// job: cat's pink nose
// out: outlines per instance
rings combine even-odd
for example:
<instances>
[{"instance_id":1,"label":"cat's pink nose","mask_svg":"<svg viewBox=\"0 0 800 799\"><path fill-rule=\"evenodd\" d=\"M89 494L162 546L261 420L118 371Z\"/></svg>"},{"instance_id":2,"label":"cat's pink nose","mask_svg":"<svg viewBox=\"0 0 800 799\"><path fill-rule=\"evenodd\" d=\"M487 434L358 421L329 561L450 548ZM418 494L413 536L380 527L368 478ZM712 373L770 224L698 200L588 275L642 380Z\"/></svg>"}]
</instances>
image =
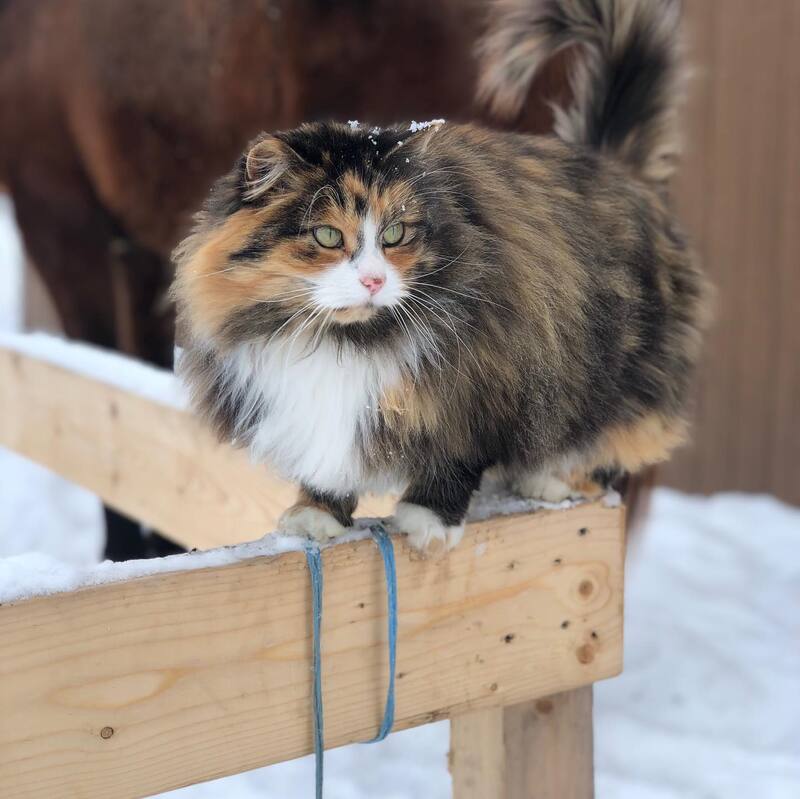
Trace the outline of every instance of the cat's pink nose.
<instances>
[{"instance_id":1,"label":"cat's pink nose","mask_svg":"<svg viewBox=\"0 0 800 799\"><path fill-rule=\"evenodd\" d=\"M368 289L370 295L376 294L382 287L385 281L383 277L369 277L365 276L360 278L360 282Z\"/></svg>"}]
</instances>

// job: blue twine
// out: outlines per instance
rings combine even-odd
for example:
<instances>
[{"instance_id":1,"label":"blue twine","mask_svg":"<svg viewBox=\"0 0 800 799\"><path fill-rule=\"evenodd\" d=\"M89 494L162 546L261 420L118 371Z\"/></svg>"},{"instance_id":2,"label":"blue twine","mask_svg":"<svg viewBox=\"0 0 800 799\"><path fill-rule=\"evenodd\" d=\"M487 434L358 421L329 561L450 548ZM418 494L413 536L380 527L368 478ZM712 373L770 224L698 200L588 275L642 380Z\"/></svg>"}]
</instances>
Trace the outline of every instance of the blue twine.
<instances>
[{"instance_id":1,"label":"blue twine","mask_svg":"<svg viewBox=\"0 0 800 799\"><path fill-rule=\"evenodd\" d=\"M389 655L389 681L383 719L377 735L366 743L376 743L384 740L391 730L394 722L395 704L396 645L397 635L397 584L394 551L391 538L382 525L375 524L370 529L372 534L380 549L383 560L387 592L388 643Z\"/></svg>"},{"instance_id":2,"label":"blue twine","mask_svg":"<svg viewBox=\"0 0 800 799\"><path fill-rule=\"evenodd\" d=\"M323 799L324 740L323 735L323 707L321 677L321 626L323 582L321 553L318 544L310 543L305 549L308 568L311 577L312 597L312 626L313 630L312 641L313 703L316 788L316 799Z\"/></svg>"},{"instance_id":3,"label":"blue twine","mask_svg":"<svg viewBox=\"0 0 800 799\"><path fill-rule=\"evenodd\" d=\"M323 582L321 553L317 543L308 543L305 552L311 580L312 594L312 650L315 775L316 799L323 799L324 744L322 687L321 680L321 627ZM389 680L383 718L377 735L365 744L383 741L393 728L395 708L396 643L397 637L397 584L394 551L391 538L382 525L373 524L370 531L380 550L383 559L387 593L389 666Z\"/></svg>"}]
</instances>

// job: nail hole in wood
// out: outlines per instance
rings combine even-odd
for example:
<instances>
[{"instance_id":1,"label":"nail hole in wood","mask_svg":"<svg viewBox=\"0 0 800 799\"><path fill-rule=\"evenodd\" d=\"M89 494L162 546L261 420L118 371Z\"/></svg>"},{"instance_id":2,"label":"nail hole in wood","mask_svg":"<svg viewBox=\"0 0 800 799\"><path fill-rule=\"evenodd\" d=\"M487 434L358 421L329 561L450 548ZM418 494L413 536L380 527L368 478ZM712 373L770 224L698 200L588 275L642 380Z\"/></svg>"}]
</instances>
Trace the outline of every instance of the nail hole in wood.
<instances>
[{"instance_id":1,"label":"nail hole in wood","mask_svg":"<svg viewBox=\"0 0 800 799\"><path fill-rule=\"evenodd\" d=\"M535 708L537 712L543 715L547 715L553 712L554 706L552 700L544 698L536 701Z\"/></svg>"}]
</instances>

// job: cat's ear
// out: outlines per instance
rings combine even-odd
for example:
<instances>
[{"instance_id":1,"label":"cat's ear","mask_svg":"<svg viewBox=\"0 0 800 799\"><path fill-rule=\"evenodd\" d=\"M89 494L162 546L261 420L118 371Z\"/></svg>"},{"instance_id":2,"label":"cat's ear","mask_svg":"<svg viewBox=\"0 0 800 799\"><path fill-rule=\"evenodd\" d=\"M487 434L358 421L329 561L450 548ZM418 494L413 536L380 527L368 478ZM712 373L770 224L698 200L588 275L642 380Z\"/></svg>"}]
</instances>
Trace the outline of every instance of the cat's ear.
<instances>
[{"instance_id":1,"label":"cat's ear","mask_svg":"<svg viewBox=\"0 0 800 799\"><path fill-rule=\"evenodd\" d=\"M299 158L287 144L275 136L268 134L264 134L253 142L244 157L243 165L244 197L245 201L253 201L263 196L280 181L283 176L292 168L294 162Z\"/></svg>"}]
</instances>

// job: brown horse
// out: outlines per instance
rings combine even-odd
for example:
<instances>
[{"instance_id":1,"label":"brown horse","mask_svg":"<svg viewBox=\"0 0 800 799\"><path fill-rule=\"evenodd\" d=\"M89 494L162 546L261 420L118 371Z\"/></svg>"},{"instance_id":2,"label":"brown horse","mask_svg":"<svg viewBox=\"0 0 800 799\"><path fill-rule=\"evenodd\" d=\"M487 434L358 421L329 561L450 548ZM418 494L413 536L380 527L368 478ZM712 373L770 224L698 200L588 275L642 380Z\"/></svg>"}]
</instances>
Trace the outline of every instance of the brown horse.
<instances>
[{"instance_id":1,"label":"brown horse","mask_svg":"<svg viewBox=\"0 0 800 799\"><path fill-rule=\"evenodd\" d=\"M546 102L565 86L563 65L555 64L533 88L528 104L517 119L492 119L473 100L480 66L475 47L491 17L494 0L135 0L0 0L0 178L13 198L26 249L49 290L67 335L128 352L163 365L171 363L174 319L163 295L170 278L169 254L214 179L230 167L237 154L258 131L293 127L301 121L323 118L360 119L377 124L412 118L472 119L530 131L544 131L552 124Z\"/></svg>"},{"instance_id":2,"label":"brown horse","mask_svg":"<svg viewBox=\"0 0 800 799\"><path fill-rule=\"evenodd\" d=\"M552 121L546 101L566 89L564 65L558 61L539 78L522 113L513 119L493 119L474 102L480 68L475 47L494 16L494 0L0 0L0 181L11 194L27 252L49 291L67 336L115 348L164 366L172 363L173 315L164 295L171 278L169 255L214 179L227 170L248 140L260 131L294 127L302 121L324 118L359 119L375 124L436 117L487 122L537 133L549 129ZM107 509L108 537L106 556L116 560L171 552L174 547L156 535L144 540L137 524Z\"/></svg>"}]
</instances>

